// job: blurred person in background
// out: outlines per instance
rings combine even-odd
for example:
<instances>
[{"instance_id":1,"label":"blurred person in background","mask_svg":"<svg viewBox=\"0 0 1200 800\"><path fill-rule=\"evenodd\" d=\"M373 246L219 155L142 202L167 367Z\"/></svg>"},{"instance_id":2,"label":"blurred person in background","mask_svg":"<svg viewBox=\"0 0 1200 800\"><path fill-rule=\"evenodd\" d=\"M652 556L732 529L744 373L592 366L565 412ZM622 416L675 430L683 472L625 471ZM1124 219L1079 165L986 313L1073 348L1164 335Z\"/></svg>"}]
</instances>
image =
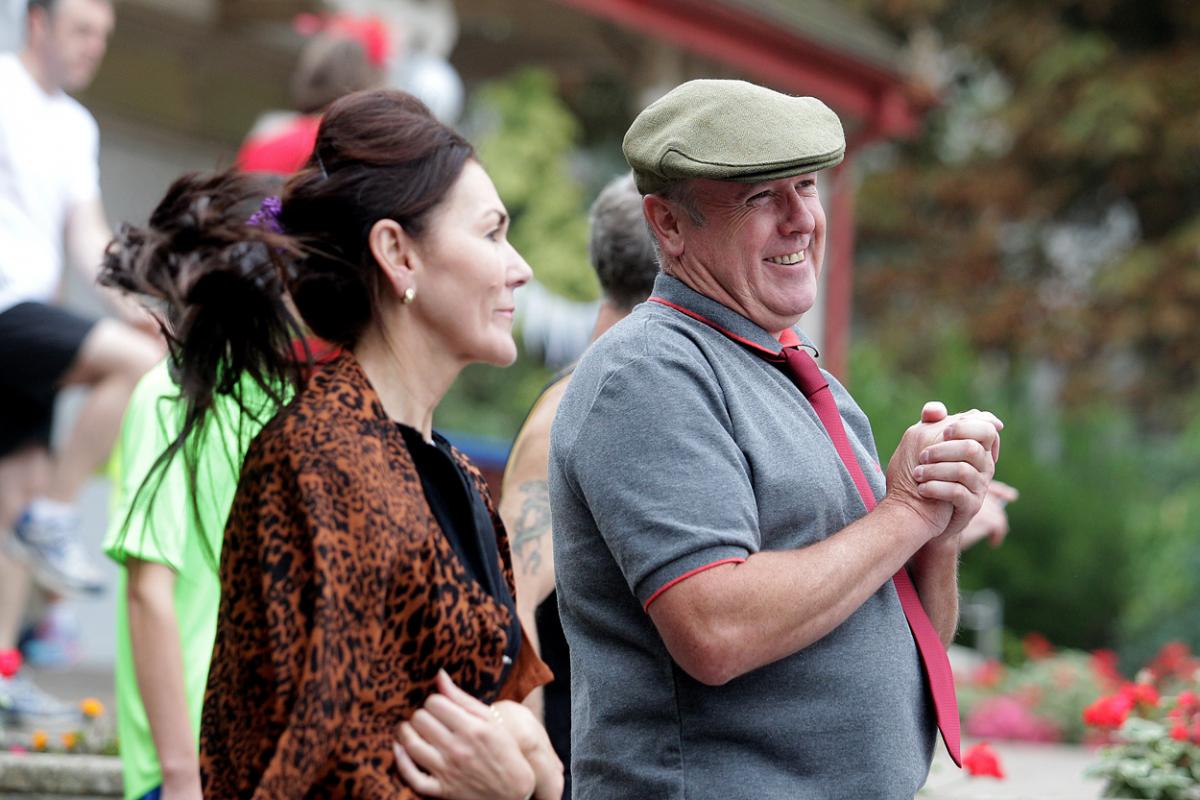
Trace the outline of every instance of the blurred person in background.
<instances>
[{"instance_id":1,"label":"blurred person in background","mask_svg":"<svg viewBox=\"0 0 1200 800\"><path fill-rule=\"evenodd\" d=\"M387 53L387 32L381 23L371 24L370 20L357 21L346 17L336 17L313 34L302 50L293 75L291 89L295 113L271 113L263 115L247 137L237 155L237 165L244 171L289 175L303 166L311 154L322 115L329 104L347 93L382 86ZM321 24L314 17L309 25Z\"/></svg>"},{"instance_id":2,"label":"blurred person in background","mask_svg":"<svg viewBox=\"0 0 1200 800\"><path fill-rule=\"evenodd\" d=\"M144 229L124 228L105 263L104 281L172 306L172 359L186 412L179 433L162 458L171 459L195 431L203 431L219 395L243 403L247 384L266 393L276 413L248 448L226 527L220 562L220 602L200 731L202 791L209 797L250 796L559 798L563 771L541 726L518 701L551 676L523 635L515 606L507 536L478 471L431 428L434 408L466 363L510 364L517 354L511 331L514 291L530 279L530 269L506 240L508 215L470 145L411 96L396 91L367 91L340 98L323 117L311 160L287 182L272 215L281 232L246 224L240 205L255 191L245 174L192 175L176 180ZM301 324L342 351L306 379L290 351ZM432 749L449 741L472 757L441 759ZM193 481L199 465L184 462Z\"/></svg>"},{"instance_id":3,"label":"blurred person in background","mask_svg":"<svg viewBox=\"0 0 1200 800\"><path fill-rule=\"evenodd\" d=\"M529 706L543 715L548 734L564 764L570 761L570 694L569 661L554 592L554 568L547 472L551 424L573 369L569 366L538 396L516 436L504 474L500 512L511 535L517 591L517 607L524 626L555 675L554 681L531 695ZM596 198L590 213L589 257L601 285L602 298L592 337L593 342L649 296L659 269L654 248L643 217L641 195L637 191L630 173L611 180Z\"/></svg>"},{"instance_id":4,"label":"blurred person in background","mask_svg":"<svg viewBox=\"0 0 1200 800\"><path fill-rule=\"evenodd\" d=\"M9 556L0 556L0 661L19 667L18 630L28 596L28 569L42 586L57 593L96 593L104 590L94 556L81 543L79 517L73 505L86 480L107 457L135 382L162 356L154 323L137 305L110 291L102 295L121 320L92 318L57 306L65 261L78 268L88 285L93 282L111 234L102 207L98 178L98 129L92 116L69 95L89 85L103 57L115 21L110 0L32 0L27 4L26 38L20 53L0 55L0 272L0 470L6 477L0 497L0 526ZM19 669L13 677L0 679L0 694L6 697L13 713L31 716L64 716L72 711L43 693ZM60 449L52 455L49 446L55 396L66 386L86 386L90 390Z\"/></svg>"},{"instance_id":5,"label":"blurred person in background","mask_svg":"<svg viewBox=\"0 0 1200 800\"><path fill-rule=\"evenodd\" d=\"M277 409L270 396L247 379L236 393L216 395L206 420L175 451L172 447L187 424L187 410L171 360L166 358L141 379L131 398L122 429L115 474L114 507L103 549L119 565L116 630L115 695L125 798L201 798L197 741L220 596L218 565L223 533L244 455L255 435ZM231 212L257 225L264 215L256 210L263 199L281 185L273 176L246 182L247 202ZM163 309L167 331L177 330L184 321L186 307L168 303ZM326 355L314 342L310 353Z\"/></svg>"}]
</instances>

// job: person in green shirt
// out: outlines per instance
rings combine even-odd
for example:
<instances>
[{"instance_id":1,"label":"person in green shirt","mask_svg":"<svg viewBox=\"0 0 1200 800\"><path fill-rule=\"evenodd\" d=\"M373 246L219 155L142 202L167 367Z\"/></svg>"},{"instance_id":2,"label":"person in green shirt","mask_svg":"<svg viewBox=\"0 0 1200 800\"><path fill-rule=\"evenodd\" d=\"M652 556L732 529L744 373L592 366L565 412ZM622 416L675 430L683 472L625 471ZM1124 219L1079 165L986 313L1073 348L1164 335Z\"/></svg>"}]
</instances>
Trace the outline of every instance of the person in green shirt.
<instances>
[{"instance_id":1,"label":"person in green shirt","mask_svg":"<svg viewBox=\"0 0 1200 800\"><path fill-rule=\"evenodd\" d=\"M115 483L115 505L104 549L120 566L117 623L116 698L126 798L157 797L158 788L168 798L200 798L197 737L216 625L220 590L217 566L225 522L235 492L243 456L254 436L277 408L250 380L242 383L241 406L230 396L216 396L213 412L182 448L159 468L158 461L182 429L184 407L167 361L162 361L139 382L126 413L120 439L119 478ZM190 483L188 459L195 459L195 486Z\"/></svg>"}]
</instances>

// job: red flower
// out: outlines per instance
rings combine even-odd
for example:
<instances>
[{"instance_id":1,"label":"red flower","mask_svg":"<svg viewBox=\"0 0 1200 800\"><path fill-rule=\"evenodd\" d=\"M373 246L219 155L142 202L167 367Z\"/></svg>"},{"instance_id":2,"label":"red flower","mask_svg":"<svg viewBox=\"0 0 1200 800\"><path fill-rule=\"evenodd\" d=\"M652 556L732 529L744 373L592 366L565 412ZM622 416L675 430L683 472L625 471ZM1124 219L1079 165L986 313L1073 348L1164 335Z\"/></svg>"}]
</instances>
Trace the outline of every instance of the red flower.
<instances>
[{"instance_id":1,"label":"red flower","mask_svg":"<svg viewBox=\"0 0 1200 800\"><path fill-rule=\"evenodd\" d=\"M6 678L10 678L18 672L21 666L21 655L19 650L15 649L8 649L4 650L0 650L0 677Z\"/></svg>"},{"instance_id":2,"label":"red flower","mask_svg":"<svg viewBox=\"0 0 1200 800\"><path fill-rule=\"evenodd\" d=\"M963 757L963 766L972 777L987 776L1003 780L1005 776L998 757L987 742L983 742L970 747Z\"/></svg>"},{"instance_id":3,"label":"red flower","mask_svg":"<svg viewBox=\"0 0 1200 800\"><path fill-rule=\"evenodd\" d=\"M1124 680L1117 668L1117 654L1111 650L1102 649L1091 652L1091 665L1094 673L1101 683L1116 687L1121 684Z\"/></svg>"},{"instance_id":4,"label":"red flower","mask_svg":"<svg viewBox=\"0 0 1200 800\"><path fill-rule=\"evenodd\" d=\"M1173 677L1183 680L1188 680L1200 664L1191 654L1187 646L1181 642L1171 642L1164 645L1149 665L1148 668L1157 680L1167 677Z\"/></svg>"},{"instance_id":5,"label":"red flower","mask_svg":"<svg viewBox=\"0 0 1200 800\"><path fill-rule=\"evenodd\" d=\"M975 670L970 679L973 684L983 688L994 688L1002 681L1004 674L1004 667L1002 663L993 659L983 663Z\"/></svg>"},{"instance_id":6,"label":"red flower","mask_svg":"<svg viewBox=\"0 0 1200 800\"><path fill-rule=\"evenodd\" d=\"M1196 693L1190 690L1186 690L1179 693L1177 700L1178 707L1186 710L1195 707L1200 709L1200 698L1197 697Z\"/></svg>"},{"instance_id":7,"label":"red flower","mask_svg":"<svg viewBox=\"0 0 1200 800\"><path fill-rule=\"evenodd\" d=\"M1188 741L1189 737L1189 733L1185 725L1177 724L1171 728L1170 735L1172 739L1184 742Z\"/></svg>"},{"instance_id":8,"label":"red flower","mask_svg":"<svg viewBox=\"0 0 1200 800\"><path fill-rule=\"evenodd\" d=\"M1159 704L1160 696L1158 690L1152 684L1140 683L1127 684L1121 688L1121 694L1130 698L1135 704L1144 705L1150 707L1155 707Z\"/></svg>"},{"instance_id":9,"label":"red flower","mask_svg":"<svg viewBox=\"0 0 1200 800\"><path fill-rule=\"evenodd\" d=\"M1022 640L1022 644L1027 658L1031 660L1037 660L1045 658L1053 654L1053 647L1047 638L1041 634L1036 632L1032 632L1025 635Z\"/></svg>"},{"instance_id":10,"label":"red flower","mask_svg":"<svg viewBox=\"0 0 1200 800\"><path fill-rule=\"evenodd\" d=\"M1084 709L1083 714L1083 721L1089 725L1105 728L1117 728L1121 726L1134 706L1134 698L1123 691L1119 694L1101 697Z\"/></svg>"}]
</instances>

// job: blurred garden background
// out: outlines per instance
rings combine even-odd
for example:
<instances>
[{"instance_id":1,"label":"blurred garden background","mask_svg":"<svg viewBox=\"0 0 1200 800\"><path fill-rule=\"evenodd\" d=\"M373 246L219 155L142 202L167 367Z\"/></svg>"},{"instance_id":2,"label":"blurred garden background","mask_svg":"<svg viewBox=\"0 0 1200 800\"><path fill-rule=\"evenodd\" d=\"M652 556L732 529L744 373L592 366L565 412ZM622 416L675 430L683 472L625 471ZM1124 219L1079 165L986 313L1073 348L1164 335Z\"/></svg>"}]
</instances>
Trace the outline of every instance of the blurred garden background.
<instances>
[{"instance_id":1,"label":"blurred garden background","mask_svg":"<svg viewBox=\"0 0 1200 800\"><path fill-rule=\"evenodd\" d=\"M869 135L870 112L841 110L852 141L865 140L837 186L853 213L854 239L831 241L825 284L851 275L846 356L832 362L871 417L882 454L888 453L925 398L993 410L1008 422L998 476L1023 492L1009 510L1012 534L1000 549L977 548L963 561L963 587L998 591L1010 645L1037 631L1059 646L1115 649L1128 672L1172 639L1200 648L1200 86L1200 5L1176 0L740 0L720 3L449 0L358 2L117 0L117 32L96 82L81 98L101 122L104 192L112 221L143 219L170 179L183 170L225 165L262 111L288 107L287 78L303 38L295 29L296 14L342 11L383 15L399 32L392 43L411 80L415 55L437 63L423 79L476 144L514 217L512 239L537 272L520 313L524 354L514 368L472 367L442 406L439 426L484 440L494 460L502 456L535 394L586 342L598 289L587 263L587 208L600 186L624 166L619 143L628 123L647 100L680 80L699 75L742 77L820 94L829 51L874 70L907 121L887 136ZM703 36L705 19L677 20L707 8L715 26L769 24L795 48L762 63L751 41L744 50ZM7 45L15 45L21 0L10 0ZM820 340L830 327L820 316L804 323ZM643 17L676 15L676 29Z\"/></svg>"}]
</instances>

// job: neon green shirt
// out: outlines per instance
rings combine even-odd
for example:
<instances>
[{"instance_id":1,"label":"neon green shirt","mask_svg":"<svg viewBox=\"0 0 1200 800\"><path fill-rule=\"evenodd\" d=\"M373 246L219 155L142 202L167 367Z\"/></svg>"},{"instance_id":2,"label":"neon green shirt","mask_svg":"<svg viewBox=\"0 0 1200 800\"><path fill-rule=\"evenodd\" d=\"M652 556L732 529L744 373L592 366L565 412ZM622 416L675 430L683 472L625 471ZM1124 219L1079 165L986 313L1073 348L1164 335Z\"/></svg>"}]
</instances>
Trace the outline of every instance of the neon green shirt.
<instances>
[{"instance_id":1,"label":"neon green shirt","mask_svg":"<svg viewBox=\"0 0 1200 800\"><path fill-rule=\"evenodd\" d=\"M234 496L243 457L252 439L274 412L267 397L249 381L243 382L243 399L251 409L262 412L251 418L229 397L218 397L204 429L199 432L196 478L199 525L191 501L188 473L183 456L178 454L162 473L161 484L152 479L132 515L129 509L151 467L179 431L183 408L177 399L178 390L164 360L143 377L134 392L126 412L119 444L119 476L114 482L114 503L104 549L121 566L117 599L117 642L115 687L125 798L138 798L162 783L161 770L136 680L127 616L127 557L165 564L176 572L174 599L184 670L184 685L193 734L197 738L217 619L220 587L216 567L226 520ZM206 551L201 534L210 542L211 552Z\"/></svg>"}]
</instances>

